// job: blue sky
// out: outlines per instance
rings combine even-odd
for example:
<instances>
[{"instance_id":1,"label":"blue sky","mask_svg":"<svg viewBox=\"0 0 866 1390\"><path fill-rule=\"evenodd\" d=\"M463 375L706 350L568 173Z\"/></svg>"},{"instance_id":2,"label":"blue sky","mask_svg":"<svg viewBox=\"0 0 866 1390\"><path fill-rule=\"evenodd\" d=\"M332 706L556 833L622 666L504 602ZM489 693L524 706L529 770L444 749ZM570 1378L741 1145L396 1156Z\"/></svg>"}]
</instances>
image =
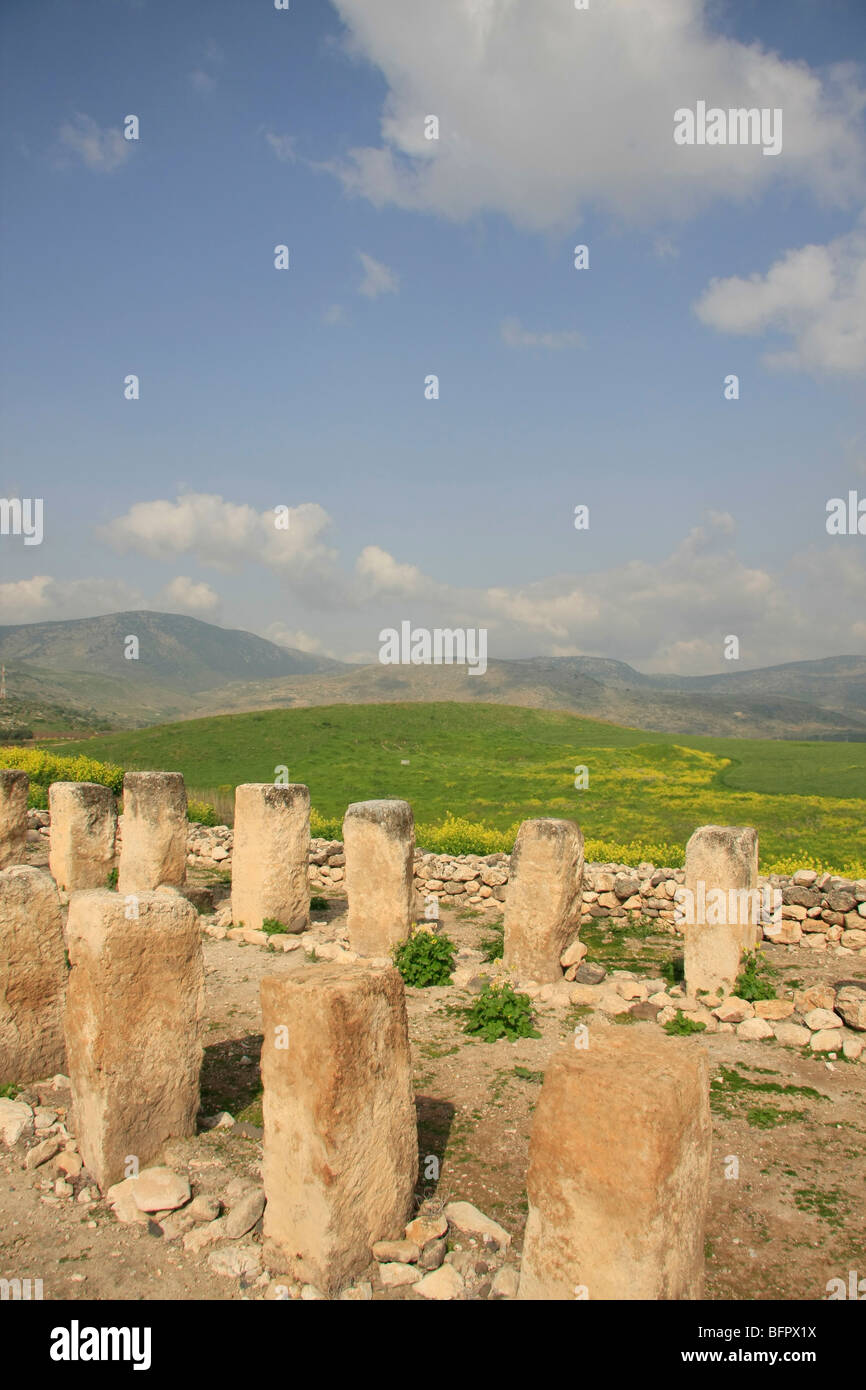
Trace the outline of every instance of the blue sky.
<instances>
[{"instance_id":1,"label":"blue sky","mask_svg":"<svg viewBox=\"0 0 866 1390\"><path fill-rule=\"evenodd\" d=\"M182 612L342 657L374 660L382 625L487 626L490 657L583 652L620 657L646 670L724 670L723 637L739 634L744 667L866 648L866 536L827 536L826 500L866 486L866 175L864 125L866 12L857 0L701 4L698 0L596 0L581 14L561 0L295 0L281 13L268 0L175 4L157 0L9 1L2 14L2 496L44 498L43 544L0 536L0 623L30 622L144 606ZM770 159L757 148L676 148L673 111L697 103L783 109L784 150ZM279 503L292 507L290 533L275 535L268 516ZM573 269L574 244L590 246L590 270ZM573 529L575 504L590 505L589 531ZM426 114L440 116L440 140L423 141ZM126 374L140 375L140 400L123 399ZM274 270L274 246L290 246L290 270ZM740 376L740 400L723 399L726 374ZM121 138L128 113L140 117L139 141ZM439 375L440 399L424 400L427 374Z\"/></svg>"}]
</instances>

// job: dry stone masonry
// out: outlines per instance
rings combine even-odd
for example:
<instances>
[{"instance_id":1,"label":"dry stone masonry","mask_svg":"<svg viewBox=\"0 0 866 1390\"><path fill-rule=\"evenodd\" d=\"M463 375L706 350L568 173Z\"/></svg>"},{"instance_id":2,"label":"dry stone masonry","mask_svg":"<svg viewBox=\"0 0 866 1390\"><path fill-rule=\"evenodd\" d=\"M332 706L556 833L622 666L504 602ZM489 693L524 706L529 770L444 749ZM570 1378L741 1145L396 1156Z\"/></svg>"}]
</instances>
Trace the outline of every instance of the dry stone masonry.
<instances>
[{"instance_id":1,"label":"dry stone masonry","mask_svg":"<svg viewBox=\"0 0 866 1390\"><path fill-rule=\"evenodd\" d=\"M504 916L504 965L521 975L544 983L562 979L563 969L559 960L580 929L584 856L582 832L573 821L555 819L538 819L522 822L511 858L511 874Z\"/></svg>"},{"instance_id":2,"label":"dry stone masonry","mask_svg":"<svg viewBox=\"0 0 866 1390\"><path fill-rule=\"evenodd\" d=\"M63 1012L67 977L60 897L50 874L30 866L15 866L0 872L0 1086L25 1081L63 1070L65 1063Z\"/></svg>"},{"instance_id":3,"label":"dry stone masonry","mask_svg":"<svg viewBox=\"0 0 866 1390\"><path fill-rule=\"evenodd\" d=\"M59 887L68 892L105 887L111 870L114 866L117 819L114 796L110 788L92 783L60 783L52 783L49 792L50 820L50 872Z\"/></svg>"},{"instance_id":4,"label":"dry stone masonry","mask_svg":"<svg viewBox=\"0 0 866 1390\"><path fill-rule=\"evenodd\" d=\"M670 1039L649 1041L609 1030L585 1050L570 1049L554 1058L547 1071L533 1122L527 1183L529 1206L518 1297L522 1299L575 1300L698 1299L703 1293L704 1228L709 1189L712 1132L709 1105L709 1062L704 1048Z\"/></svg>"},{"instance_id":5,"label":"dry stone masonry","mask_svg":"<svg viewBox=\"0 0 866 1390\"><path fill-rule=\"evenodd\" d=\"M119 859L118 891L123 894L149 892L163 885L181 887L185 883L188 827L186 791L182 774L169 772L129 772L124 776L122 842Z\"/></svg>"},{"instance_id":6,"label":"dry stone masonry","mask_svg":"<svg viewBox=\"0 0 866 1390\"><path fill-rule=\"evenodd\" d=\"M15 770L0 769L0 870L14 864L22 864L25 854L28 825L27 805L29 789L29 779L26 773Z\"/></svg>"},{"instance_id":7,"label":"dry stone masonry","mask_svg":"<svg viewBox=\"0 0 866 1390\"><path fill-rule=\"evenodd\" d=\"M351 949L361 955L382 957L408 938L414 913L413 866L414 844L414 817L409 803L399 800L373 800L349 805L344 820L344 837L349 941Z\"/></svg>"},{"instance_id":8,"label":"dry stone masonry","mask_svg":"<svg viewBox=\"0 0 866 1390\"><path fill-rule=\"evenodd\" d=\"M195 910L177 891L162 889L130 900L105 889L73 894L66 931L71 972L67 992L65 1031L81 1154L102 1191L130 1176L126 1164L131 1155L143 1169L169 1138L195 1134L199 1102L199 1074L203 1053L200 1030L204 993L204 973L200 931Z\"/></svg>"},{"instance_id":9,"label":"dry stone masonry","mask_svg":"<svg viewBox=\"0 0 866 1390\"><path fill-rule=\"evenodd\" d=\"M276 1261L295 1278L329 1292L359 1274L368 1264L374 1241L401 1238L410 1212L418 1168L416 1121L403 980L394 968L363 964L352 967L329 965L306 966L291 975L262 980L263 1045L261 1065L264 1125L265 1238L272 1244Z\"/></svg>"},{"instance_id":10,"label":"dry stone masonry","mask_svg":"<svg viewBox=\"0 0 866 1390\"><path fill-rule=\"evenodd\" d=\"M232 913L234 924L260 931L264 920L277 920L291 933L303 932L309 926L309 899L308 874L310 799L309 789L304 785L244 784L237 787L235 802L234 849L232 869Z\"/></svg>"},{"instance_id":11,"label":"dry stone masonry","mask_svg":"<svg viewBox=\"0 0 866 1390\"><path fill-rule=\"evenodd\" d=\"M718 997L719 991L729 994L737 977L743 952L754 950L758 939L758 923L751 896L758 890L758 836L754 829L746 827L703 826L694 832L686 846L685 887L691 905L685 926L685 976L690 993L705 993Z\"/></svg>"}]
</instances>

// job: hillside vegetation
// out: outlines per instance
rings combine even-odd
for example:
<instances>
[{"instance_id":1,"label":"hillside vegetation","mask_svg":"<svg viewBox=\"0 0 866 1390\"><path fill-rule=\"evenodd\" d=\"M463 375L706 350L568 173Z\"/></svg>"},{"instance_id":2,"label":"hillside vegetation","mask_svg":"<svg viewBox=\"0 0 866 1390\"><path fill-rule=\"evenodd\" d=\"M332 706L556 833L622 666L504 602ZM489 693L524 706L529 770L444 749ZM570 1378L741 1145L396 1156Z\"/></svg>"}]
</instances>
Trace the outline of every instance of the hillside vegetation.
<instances>
[{"instance_id":1,"label":"hillside vegetation","mask_svg":"<svg viewBox=\"0 0 866 1390\"><path fill-rule=\"evenodd\" d=\"M589 838L623 852L604 856L631 862L646 857L678 864L688 835L701 823L752 824L760 831L762 868L781 871L807 865L865 876L866 744L777 742L666 735L622 727L567 714L496 705L446 703L343 706L264 711L181 722L56 745L63 753L80 753L128 768L183 771L192 795L208 800L244 781L273 781L278 767L287 766L289 778L310 786L313 805L334 834L349 802L380 797L405 796L421 825L440 825L449 815L502 832L479 848L505 847L521 819L546 815L576 818ZM575 790L575 767L588 768L589 788Z\"/></svg>"}]
</instances>

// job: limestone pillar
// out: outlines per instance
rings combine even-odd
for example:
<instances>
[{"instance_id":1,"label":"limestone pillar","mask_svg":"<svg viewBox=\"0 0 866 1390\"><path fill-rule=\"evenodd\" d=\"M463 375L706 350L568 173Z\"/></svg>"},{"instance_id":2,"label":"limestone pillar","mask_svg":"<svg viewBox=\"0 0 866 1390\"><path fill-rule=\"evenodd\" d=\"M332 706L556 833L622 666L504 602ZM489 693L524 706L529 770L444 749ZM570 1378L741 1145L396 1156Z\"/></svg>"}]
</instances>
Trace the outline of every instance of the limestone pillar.
<instances>
[{"instance_id":1,"label":"limestone pillar","mask_svg":"<svg viewBox=\"0 0 866 1390\"><path fill-rule=\"evenodd\" d=\"M566 1049L554 1058L547 1070L532 1126L527 1183L529 1206L518 1297L525 1300L676 1300L701 1298L703 1289L705 1211L708 1200L712 1136L709 1103L709 1067L706 1051L692 1041L659 1038L641 1027L638 1037L611 1029L593 1035L587 1050Z\"/></svg>"},{"instance_id":2,"label":"limestone pillar","mask_svg":"<svg viewBox=\"0 0 866 1390\"><path fill-rule=\"evenodd\" d=\"M264 919L276 919L292 933L304 931L309 926L309 901L308 866L310 835L310 789L300 784L280 785L266 784L241 784L236 788L232 870L232 917L234 924L260 930Z\"/></svg>"},{"instance_id":3,"label":"limestone pillar","mask_svg":"<svg viewBox=\"0 0 866 1390\"><path fill-rule=\"evenodd\" d=\"M358 965L307 965L289 974L262 980L263 1043L261 1072L263 1085L265 1218L264 1232L272 1265L329 1293L355 1277L369 1265L371 1245L379 1239L402 1238L411 1209L418 1168L417 1133L403 980L393 967Z\"/></svg>"},{"instance_id":4,"label":"limestone pillar","mask_svg":"<svg viewBox=\"0 0 866 1390\"><path fill-rule=\"evenodd\" d=\"M107 886L107 878L114 864L117 817L113 793L110 788L94 783L57 782L49 788L49 802L51 819L49 869L58 886L68 892Z\"/></svg>"},{"instance_id":5,"label":"limestone pillar","mask_svg":"<svg viewBox=\"0 0 866 1390\"><path fill-rule=\"evenodd\" d=\"M0 1086L41 1079L65 1070L63 1010L67 976L60 898L54 880L45 871L28 866L15 866L0 872Z\"/></svg>"},{"instance_id":6,"label":"limestone pillar","mask_svg":"<svg viewBox=\"0 0 866 1390\"><path fill-rule=\"evenodd\" d=\"M29 789L29 779L26 773L12 769L0 769L0 869L23 862L25 856L27 831L27 805Z\"/></svg>"},{"instance_id":7,"label":"limestone pillar","mask_svg":"<svg viewBox=\"0 0 866 1390\"><path fill-rule=\"evenodd\" d=\"M560 957L578 934L581 916L584 845L582 832L574 821L560 819L542 818L522 822L512 854L509 881L505 902L503 963L521 979L549 983L564 977Z\"/></svg>"},{"instance_id":8,"label":"limestone pillar","mask_svg":"<svg viewBox=\"0 0 866 1390\"><path fill-rule=\"evenodd\" d=\"M349 941L352 950L366 956L386 955L408 938L413 918L414 817L410 805L403 800L373 800L351 804L347 809L343 825Z\"/></svg>"},{"instance_id":9,"label":"limestone pillar","mask_svg":"<svg viewBox=\"0 0 866 1390\"><path fill-rule=\"evenodd\" d=\"M731 993L738 973L742 953L756 948L760 915L758 880L758 837L755 829L748 827L705 826L696 830L687 843L685 863L685 886L684 957L686 982L690 995L700 991L718 998Z\"/></svg>"},{"instance_id":10,"label":"limestone pillar","mask_svg":"<svg viewBox=\"0 0 866 1390\"><path fill-rule=\"evenodd\" d=\"M124 894L151 891L162 885L181 887L185 884L188 828L186 788L181 773L160 772L130 772L125 775L123 785L123 821L119 862L118 891Z\"/></svg>"},{"instance_id":11,"label":"limestone pillar","mask_svg":"<svg viewBox=\"0 0 866 1390\"><path fill-rule=\"evenodd\" d=\"M177 891L163 890L126 897L104 890L76 893L70 899L67 936L70 965L65 1028L79 1146L84 1162L103 1190L126 1177L130 1155L144 1168L159 1155L168 1138L194 1135L199 1104L199 1074L202 1057L201 1026L204 992L204 973L200 932L196 911Z\"/></svg>"}]
</instances>

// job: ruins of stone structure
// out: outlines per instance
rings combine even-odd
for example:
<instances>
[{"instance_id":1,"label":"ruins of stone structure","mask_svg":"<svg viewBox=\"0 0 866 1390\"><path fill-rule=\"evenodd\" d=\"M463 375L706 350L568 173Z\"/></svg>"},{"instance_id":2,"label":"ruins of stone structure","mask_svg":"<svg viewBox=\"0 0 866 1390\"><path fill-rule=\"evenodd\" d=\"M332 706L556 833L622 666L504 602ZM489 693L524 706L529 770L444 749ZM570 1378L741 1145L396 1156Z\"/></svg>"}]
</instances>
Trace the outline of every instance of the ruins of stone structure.
<instances>
[{"instance_id":1,"label":"ruins of stone structure","mask_svg":"<svg viewBox=\"0 0 866 1390\"><path fill-rule=\"evenodd\" d=\"M187 798L183 776L177 772L126 772L123 784L123 819L118 881L118 891L123 894L149 892L163 885L182 887L186 879L187 815Z\"/></svg>"},{"instance_id":2,"label":"ruins of stone structure","mask_svg":"<svg viewBox=\"0 0 866 1390\"><path fill-rule=\"evenodd\" d=\"M27 807L29 788L29 779L26 773L10 769L0 769L0 870L23 861L25 854L28 824L27 819Z\"/></svg>"},{"instance_id":3,"label":"ruins of stone structure","mask_svg":"<svg viewBox=\"0 0 866 1390\"><path fill-rule=\"evenodd\" d=\"M561 979L563 974L560 958L579 931L581 921L584 854L583 835L576 823L568 820L542 818L522 822L511 857L511 875L505 904L503 963L521 978L547 983Z\"/></svg>"},{"instance_id":4,"label":"ruins of stone structure","mask_svg":"<svg viewBox=\"0 0 866 1390\"><path fill-rule=\"evenodd\" d=\"M70 965L65 1018L66 1043L81 1155L102 1190L134 1173L128 1169L130 1157L142 1168L158 1155L167 1139L195 1134L199 1103L199 1075L203 1053L200 1028L204 996L204 972L200 930L195 909L177 892L166 888L127 897L103 889L77 893L71 896L66 934Z\"/></svg>"},{"instance_id":5,"label":"ruins of stone structure","mask_svg":"<svg viewBox=\"0 0 866 1390\"><path fill-rule=\"evenodd\" d=\"M56 885L48 872L21 864L0 871L0 1085L25 1082L63 1071L65 1064L63 1012L67 975L60 899Z\"/></svg>"},{"instance_id":6,"label":"ruins of stone structure","mask_svg":"<svg viewBox=\"0 0 866 1390\"><path fill-rule=\"evenodd\" d=\"M533 1122L527 1182L529 1204L518 1298L524 1299L575 1300L697 1299L703 1290L705 1212L708 1201L712 1135L709 1102L709 1066L706 1051L692 1041L630 1035L610 1029L592 1039L588 1049L569 1048L554 1057L547 1070Z\"/></svg>"},{"instance_id":7,"label":"ruins of stone structure","mask_svg":"<svg viewBox=\"0 0 866 1390\"><path fill-rule=\"evenodd\" d=\"M716 997L730 993L738 974L742 952L755 949L758 939L758 923L755 918L753 894L758 890L758 835L752 827L703 826L694 832L686 845L685 888L693 908L686 920L684 950L686 982L690 993L705 992Z\"/></svg>"},{"instance_id":8,"label":"ruins of stone structure","mask_svg":"<svg viewBox=\"0 0 866 1390\"><path fill-rule=\"evenodd\" d=\"M309 926L308 862L310 839L310 793L307 787L300 784L279 785L267 784L240 784L236 790L231 899L233 923L258 931L266 918L278 921L291 933L301 932Z\"/></svg>"},{"instance_id":9,"label":"ruins of stone structure","mask_svg":"<svg viewBox=\"0 0 866 1390\"><path fill-rule=\"evenodd\" d=\"M414 845L414 816L408 802L394 799L366 801L349 805L344 818L345 880L348 899L348 926L350 948L363 956L388 955L394 946L408 939L413 916L414 900L413 877Z\"/></svg>"},{"instance_id":10,"label":"ruins of stone structure","mask_svg":"<svg viewBox=\"0 0 866 1390\"><path fill-rule=\"evenodd\" d=\"M56 782L49 787L49 801L51 824L49 869L59 888L69 892L107 886L108 876L114 865L117 818L114 796L110 788L94 783Z\"/></svg>"},{"instance_id":11,"label":"ruins of stone structure","mask_svg":"<svg viewBox=\"0 0 866 1390\"><path fill-rule=\"evenodd\" d=\"M327 1292L339 1287L366 1267L374 1241L402 1237L409 1216L418 1169L417 1133L404 987L400 974L392 967L358 964L353 966L311 965L289 975L262 979L263 1042L261 1063L264 1127L265 1238L270 1242L275 1266Z\"/></svg>"}]
</instances>

